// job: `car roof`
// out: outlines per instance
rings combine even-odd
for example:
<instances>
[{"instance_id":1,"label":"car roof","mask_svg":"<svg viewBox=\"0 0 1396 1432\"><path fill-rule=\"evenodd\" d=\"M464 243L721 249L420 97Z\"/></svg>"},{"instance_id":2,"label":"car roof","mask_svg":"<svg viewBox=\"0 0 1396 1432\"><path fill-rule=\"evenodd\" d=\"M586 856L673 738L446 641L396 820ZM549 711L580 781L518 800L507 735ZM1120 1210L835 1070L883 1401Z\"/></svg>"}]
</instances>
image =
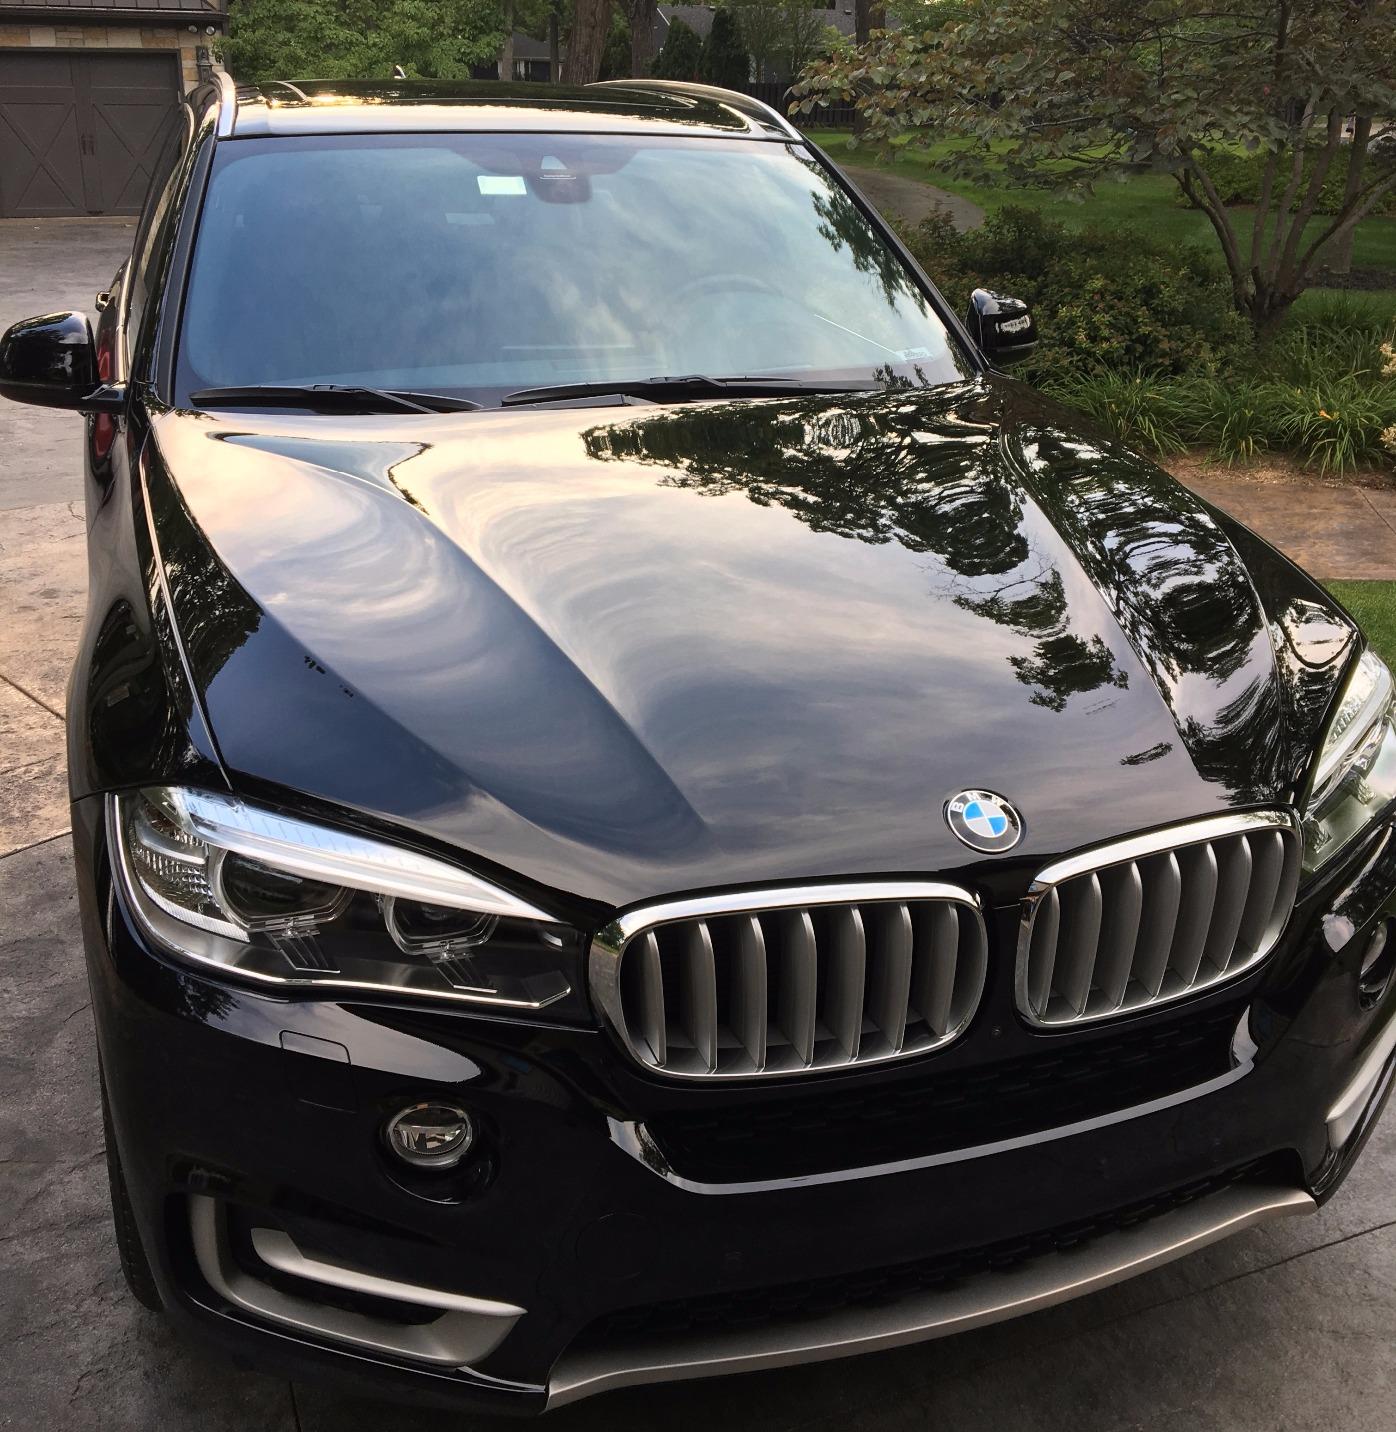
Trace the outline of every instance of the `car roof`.
<instances>
[{"instance_id":1,"label":"car roof","mask_svg":"<svg viewBox=\"0 0 1396 1432\"><path fill-rule=\"evenodd\" d=\"M748 96L703 85L644 80L605 82L582 87L485 81L308 80L263 82L235 87L226 79L220 97L219 137L244 138L322 134L418 132L554 132L681 135L789 141L798 132L772 108Z\"/></svg>"}]
</instances>

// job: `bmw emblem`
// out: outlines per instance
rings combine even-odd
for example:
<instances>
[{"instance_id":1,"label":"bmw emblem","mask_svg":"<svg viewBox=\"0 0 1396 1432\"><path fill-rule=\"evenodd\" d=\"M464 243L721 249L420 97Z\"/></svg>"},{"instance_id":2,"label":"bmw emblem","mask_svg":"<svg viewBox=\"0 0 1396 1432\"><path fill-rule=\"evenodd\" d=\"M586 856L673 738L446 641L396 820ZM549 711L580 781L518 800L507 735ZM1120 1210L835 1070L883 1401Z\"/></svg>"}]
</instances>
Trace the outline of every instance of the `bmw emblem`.
<instances>
[{"instance_id":1,"label":"bmw emblem","mask_svg":"<svg viewBox=\"0 0 1396 1432\"><path fill-rule=\"evenodd\" d=\"M1023 828L1019 814L1005 799L991 792L980 790L964 790L950 799L945 810L946 821L954 835L969 847L982 852L999 853L1013 848L1022 838Z\"/></svg>"}]
</instances>

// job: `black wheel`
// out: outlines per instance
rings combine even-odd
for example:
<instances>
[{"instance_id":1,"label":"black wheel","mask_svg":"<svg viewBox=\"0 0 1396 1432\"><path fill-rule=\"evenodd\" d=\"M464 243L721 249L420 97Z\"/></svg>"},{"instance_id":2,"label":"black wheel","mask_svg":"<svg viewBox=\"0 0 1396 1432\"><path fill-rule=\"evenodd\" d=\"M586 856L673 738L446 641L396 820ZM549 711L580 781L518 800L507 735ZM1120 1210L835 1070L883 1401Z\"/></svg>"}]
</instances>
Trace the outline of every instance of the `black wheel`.
<instances>
[{"instance_id":1,"label":"black wheel","mask_svg":"<svg viewBox=\"0 0 1396 1432\"><path fill-rule=\"evenodd\" d=\"M162 1312L162 1303L138 1231L116 1145L104 1082L101 1087L101 1097L106 1160L114 1227L122 1272L129 1290L139 1303L151 1311Z\"/></svg>"}]
</instances>

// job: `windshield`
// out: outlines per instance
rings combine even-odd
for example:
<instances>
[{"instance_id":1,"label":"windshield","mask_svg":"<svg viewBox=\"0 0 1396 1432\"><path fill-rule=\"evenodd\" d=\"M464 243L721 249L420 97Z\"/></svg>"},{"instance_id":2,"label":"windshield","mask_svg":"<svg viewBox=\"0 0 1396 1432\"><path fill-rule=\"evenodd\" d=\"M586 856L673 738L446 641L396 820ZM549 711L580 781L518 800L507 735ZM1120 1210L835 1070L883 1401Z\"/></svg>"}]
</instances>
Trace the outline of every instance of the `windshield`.
<instances>
[{"instance_id":1,"label":"windshield","mask_svg":"<svg viewBox=\"0 0 1396 1432\"><path fill-rule=\"evenodd\" d=\"M634 381L665 375L768 376L888 385L945 383L968 371L930 303L853 202L800 146L772 142L531 134L451 134L234 141L219 145L197 237L179 348L179 393L237 385L337 384L443 393L489 403L526 386Z\"/></svg>"}]
</instances>

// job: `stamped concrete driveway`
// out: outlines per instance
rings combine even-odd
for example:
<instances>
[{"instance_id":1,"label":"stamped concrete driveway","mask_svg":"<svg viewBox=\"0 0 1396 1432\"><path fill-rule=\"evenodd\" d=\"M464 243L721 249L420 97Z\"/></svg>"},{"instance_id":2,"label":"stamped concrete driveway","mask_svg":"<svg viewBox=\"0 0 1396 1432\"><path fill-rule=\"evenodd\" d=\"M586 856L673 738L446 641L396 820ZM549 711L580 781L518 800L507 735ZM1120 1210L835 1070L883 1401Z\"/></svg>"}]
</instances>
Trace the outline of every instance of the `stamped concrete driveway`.
<instances>
[{"instance_id":1,"label":"stamped concrete driveway","mask_svg":"<svg viewBox=\"0 0 1396 1432\"><path fill-rule=\"evenodd\" d=\"M178 1343L123 1290L109 1227L91 1026L64 830L59 712L84 587L77 420L0 405L0 908L0 1319L0 1428L219 1429L401 1432L484 1426L480 1421L347 1399L332 1391L246 1372ZM1129 1284L1020 1321L928 1346L800 1370L604 1397L561 1413L545 1424L559 1432L707 1432L711 1427L906 1432L943 1424L964 1432L1125 1432L1260 1432L1260 1428L1392 1432L1396 1418L1396 1118L1390 1114L1353 1179L1321 1215L1252 1232ZM0 317L90 302L131 235L123 224L0 225Z\"/></svg>"}]
</instances>

